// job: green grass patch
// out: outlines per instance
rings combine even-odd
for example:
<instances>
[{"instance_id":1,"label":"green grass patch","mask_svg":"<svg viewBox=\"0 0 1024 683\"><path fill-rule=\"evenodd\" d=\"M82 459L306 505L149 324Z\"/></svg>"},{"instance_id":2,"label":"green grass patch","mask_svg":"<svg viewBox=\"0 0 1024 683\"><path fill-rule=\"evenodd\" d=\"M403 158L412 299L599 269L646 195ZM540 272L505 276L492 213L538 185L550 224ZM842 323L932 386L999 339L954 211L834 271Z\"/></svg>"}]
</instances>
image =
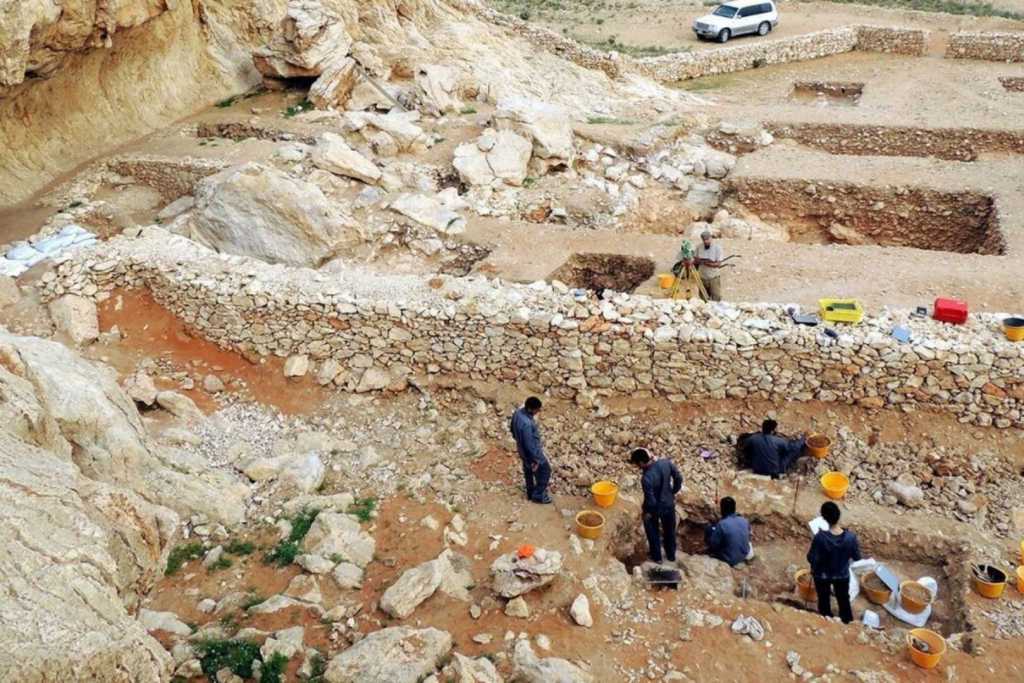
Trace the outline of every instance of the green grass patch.
<instances>
[{"instance_id":1,"label":"green grass patch","mask_svg":"<svg viewBox=\"0 0 1024 683\"><path fill-rule=\"evenodd\" d=\"M348 508L347 513L354 516L362 523L367 523L373 518L373 514L376 508L377 503L376 498L368 498L358 499Z\"/></svg>"},{"instance_id":2,"label":"green grass patch","mask_svg":"<svg viewBox=\"0 0 1024 683\"><path fill-rule=\"evenodd\" d=\"M281 653L274 653L268 660L264 662L261 671L261 683L281 683L285 680L284 675L289 659Z\"/></svg>"},{"instance_id":3,"label":"green grass patch","mask_svg":"<svg viewBox=\"0 0 1024 683\"><path fill-rule=\"evenodd\" d=\"M197 643L197 648L200 655L201 669L210 681L216 681L216 673L224 668L228 668L235 674L247 679L253 677L253 662L260 658L259 646L252 642L241 640L207 640Z\"/></svg>"},{"instance_id":4,"label":"green grass patch","mask_svg":"<svg viewBox=\"0 0 1024 683\"><path fill-rule=\"evenodd\" d=\"M304 112L312 110L315 106L307 100L304 100L294 105L287 107L282 115L286 118L291 118Z\"/></svg>"},{"instance_id":5,"label":"green grass patch","mask_svg":"<svg viewBox=\"0 0 1024 683\"><path fill-rule=\"evenodd\" d=\"M309 677L305 679L306 683L324 683L326 678L324 678L327 668L327 660L319 653L315 653L311 659L311 672Z\"/></svg>"},{"instance_id":6,"label":"green grass patch","mask_svg":"<svg viewBox=\"0 0 1024 683\"><path fill-rule=\"evenodd\" d=\"M299 553L299 546L311 527L314 520L319 513L319 509L304 509L298 513L291 519L292 529L288 538L280 542L268 553L264 557L264 561L269 564L276 564L282 567L290 565Z\"/></svg>"},{"instance_id":7,"label":"green grass patch","mask_svg":"<svg viewBox=\"0 0 1024 683\"><path fill-rule=\"evenodd\" d=\"M241 604L242 610L247 610L264 602L267 599L255 592L252 592Z\"/></svg>"},{"instance_id":8,"label":"green grass patch","mask_svg":"<svg viewBox=\"0 0 1024 683\"><path fill-rule=\"evenodd\" d=\"M228 108L235 104L240 97L236 95L237 96L232 96L218 102L214 105L219 108Z\"/></svg>"},{"instance_id":9,"label":"green grass patch","mask_svg":"<svg viewBox=\"0 0 1024 683\"><path fill-rule=\"evenodd\" d=\"M985 17L999 17L1017 20L1024 20L1024 13L995 7L989 3L959 2L952 0L827 0L839 4L858 4L900 9L908 9L926 12Z\"/></svg>"},{"instance_id":10,"label":"green grass patch","mask_svg":"<svg viewBox=\"0 0 1024 683\"><path fill-rule=\"evenodd\" d=\"M460 114L465 115L471 115L477 113L477 109L472 106L465 106L460 112Z\"/></svg>"},{"instance_id":11,"label":"green grass patch","mask_svg":"<svg viewBox=\"0 0 1024 683\"><path fill-rule=\"evenodd\" d=\"M678 83L678 87L684 90L695 92L708 91L727 87L733 84L737 79L736 75L728 74L721 74L682 81Z\"/></svg>"},{"instance_id":12,"label":"green grass patch","mask_svg":"<svg viewBox=\"0 0 1024 683\"><path fill-rule=\"evenodd\" d=\"M217 561L213 563L207 568L208 572L218 571L230 568L233 564L231 559L222 555Z\"/></svg>"},{"instance_id":13,"label":"green grass patch","mask_svg":"<svg viewBox=\"0 0 1024 683\"><path fill-rule=\"evenodd\" d=\"M244 541L232 540L229 544L225 546L225 552L233 555L240 556L248 555L255 551L256 546L252 542Z\"/></svg>"},{"instance_id":14,"label":"green grass patch","mask_svg":"<svg viewBox=\"0 0 1024 683\"><path fill-rule=\"evenodd\" d=\"M172 549L169 555L165 571L165 575L169 576L174 574L181 569L182 566L189 561L197 559L203 555L205 549L202 543L195 542L193 543L179 545Z\"/></svg>"},{"instance_id":15,"label":"green grass patch","mask_svg":"<svg viewBox=\"0 0 1024 683\"><path fill-rule=\"evenodd\" d=\"M587 119L587 124L602 125L634 125L640 123L637 120L614 117L602 116L592 116Z\"/></svg>"}]
</instances>

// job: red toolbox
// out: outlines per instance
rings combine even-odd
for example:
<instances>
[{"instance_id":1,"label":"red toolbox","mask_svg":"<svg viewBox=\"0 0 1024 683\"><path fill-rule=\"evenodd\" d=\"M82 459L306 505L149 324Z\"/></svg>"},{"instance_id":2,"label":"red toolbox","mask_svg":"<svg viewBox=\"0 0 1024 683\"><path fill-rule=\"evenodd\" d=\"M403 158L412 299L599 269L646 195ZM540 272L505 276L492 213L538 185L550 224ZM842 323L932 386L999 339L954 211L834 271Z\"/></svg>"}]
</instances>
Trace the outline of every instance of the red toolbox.
<instances>
[{"instance_id":1,"label":"red toolbox","mask_svg":"<svg viewBox=\"0 0 1024 683\"><path fill-rule=\"evenodd\" d=\"M934 303L933 319L954 324L962 324L967 321L968 313L968 307L966 302L954 299L942 298L937 298Z\"/></svg>"}]
</instances>

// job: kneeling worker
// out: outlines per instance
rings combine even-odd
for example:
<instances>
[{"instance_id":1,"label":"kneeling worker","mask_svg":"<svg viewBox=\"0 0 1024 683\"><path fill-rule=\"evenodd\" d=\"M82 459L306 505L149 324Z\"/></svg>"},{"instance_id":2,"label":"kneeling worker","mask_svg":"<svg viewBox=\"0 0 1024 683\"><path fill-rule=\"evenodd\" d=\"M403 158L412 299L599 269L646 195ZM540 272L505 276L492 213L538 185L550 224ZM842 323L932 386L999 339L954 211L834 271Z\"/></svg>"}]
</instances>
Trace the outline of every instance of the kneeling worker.
<instances>
[{"instance_id":1,"label":"kneeling worker","mask_svg":"<svg viewBox=\"0 0 1024 683\"><path fill-rule=\"evenodd\" d=\"M730 497L723 497L720 502L720 509L721 517L718 523L708 527L705 536L709 555L734 567L741 562L753 559L754 554L750 541L750 524L746 519L736 513L736 501Z\"/></svg>"},{"instance_id":2,"label":"kneeling worker","mask_svg":"<svg viewBox=\"0 0 1024 683\"><path fill-rule=\"evenodd\" d=\"M674 563L676 558L676 527L675 496L682 488L682 475L674 464L668 459L653 460L646 448L639 448L632 451L630 459L632 464L642 469L641 482L643 493L642 514L644 527L649 547L649 559L655 563L662 563L662 544L667 562Z\"/></svg>"},{"instance_id":3,"label":"kneeling worker","mask_svg":"<svg viewBox=\"0 0 1024 683\"><path fill-rule=\"evenodd\" d=\"M774 479L787 472L792 465L803 452L805 447L805 438L788 440L776 434L778 423L772 419L766 419L762 424L761 432L742 436L739 444L746 464L751 467L756 474L769 476Z\"/></svg>"}]
</instances>

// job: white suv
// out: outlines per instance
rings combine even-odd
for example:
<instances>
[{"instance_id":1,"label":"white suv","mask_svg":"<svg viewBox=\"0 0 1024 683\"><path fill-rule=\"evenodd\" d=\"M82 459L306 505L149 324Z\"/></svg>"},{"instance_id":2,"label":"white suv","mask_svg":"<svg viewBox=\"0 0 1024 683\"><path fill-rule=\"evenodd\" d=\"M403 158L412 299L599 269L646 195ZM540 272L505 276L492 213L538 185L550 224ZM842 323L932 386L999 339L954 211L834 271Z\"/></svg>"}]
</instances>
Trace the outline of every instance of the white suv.
<instances>
[{"instance_id":1,"label":"white suv","mask_svg":"<svg viewBox=\"0 0 1024 683\"><path fill-rule=\"evenodd\" d=\"M778 23L778 12L773 0L734 0L718 6L712 13L698 18L693 25L693 29L699 39L712 38L723 44L735 36L755 33L763 36L770 32Z\"/></svg>"}]
</instances>

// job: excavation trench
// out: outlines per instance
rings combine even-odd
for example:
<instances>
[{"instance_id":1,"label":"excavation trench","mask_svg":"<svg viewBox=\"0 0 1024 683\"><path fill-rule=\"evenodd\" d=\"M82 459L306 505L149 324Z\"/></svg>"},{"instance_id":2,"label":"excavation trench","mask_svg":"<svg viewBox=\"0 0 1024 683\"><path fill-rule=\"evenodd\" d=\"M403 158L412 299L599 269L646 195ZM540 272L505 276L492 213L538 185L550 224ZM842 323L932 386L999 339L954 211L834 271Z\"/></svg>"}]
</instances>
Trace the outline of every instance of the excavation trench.
<instances>
[{"instance_id":1,"label":"excavation trench","mask_svg":"<svg viewBox=\"0 0 1024 683\"><path fill-rule=\"evenodd\" d=\"M975 161L982 153L1024 154L1024 131L963 128L924 128L851 124L766 122L764 126L776 138L794 140L802 145L835 154L867 156L931 157L955 161ZM1004 81L1003 87L1014 90ZM739 151L751 152L753 147ZM819 95L803 95L814 98ZM794 87L794 100L797 91Z\"/></svg>"},{"instance_id":2,"label":"excavation trench","mask_svg":"<svg viewBox=\"0 0 1024 683\"><path fill-rule=\"evenodd\" d=\"M863 558L872 558L889 568L902 580L915 580L929 575L938 582L938 592L927 627L947 635L973 629L964 596L970 577L970 557L961 542L908 527L876 527L863 520L856 525ZM711 566L718 572L732 573L735 597L769 603L781 603L800 610L817 611L816 602L803 600L795 591L794 573L807 567L806 554L811 541L810 531L804 521L788 514L748 514L755 558L730 570L724 564ZM681 589L694 584L701 590L720 590L725 581L705 586L707 571L688 557L705 553L704 529L716 519L716 513L706 504L686 505L677 530L678 557L682 575ZM609 549L631 574L647 560L647 543L640 525L633 519L624 519L613 529ZM862 589L853 604L855 619L860 619L868 608L878 614L883 628L912 628L887 612L884 607L871 603Z\"/></svg>"},{"instance_id":3,"label":"excavation trench","mask_svg":"<svg viewBox=\"0 0 1024 683\"><path fill-rule=\"evenodd\" d=\"M632 292L641 284L653 276L655 269L655 263L651 258L627 256L614 254L574 254L561 266L549 276L548 280L557 280L575 288L584 289L596 292L600 296L606 289L621 292Z\"/></svg>"},{"instance_id":4,"label":"excavation trench","mask_svg":"<svg viewBox=\"0 0 1024 683\"><path fill-rule=\"evenodd\" d=\"M844 183L826 183L792 179L743 177L727 180L732 200L764 220L787 227L791 241L804 243L895 246L939 251L993 255L1005 253L1005 241L999 225L998 212L992 197L969 191L951 192L919 187L893 186L872 186Z\"/></svg>"},{"instance_id":5,"label":"excavation trench","mask_svg":"<svg viewBox=\"0 0 1024 683\"><path fill-rule=\"evenodd\" d=\"M793 85L793 90L789 98L796 102L818 106L857 106L863 93L864 84L859 82L809 81L796 81Z\"/></svg>"}]
</instances>

